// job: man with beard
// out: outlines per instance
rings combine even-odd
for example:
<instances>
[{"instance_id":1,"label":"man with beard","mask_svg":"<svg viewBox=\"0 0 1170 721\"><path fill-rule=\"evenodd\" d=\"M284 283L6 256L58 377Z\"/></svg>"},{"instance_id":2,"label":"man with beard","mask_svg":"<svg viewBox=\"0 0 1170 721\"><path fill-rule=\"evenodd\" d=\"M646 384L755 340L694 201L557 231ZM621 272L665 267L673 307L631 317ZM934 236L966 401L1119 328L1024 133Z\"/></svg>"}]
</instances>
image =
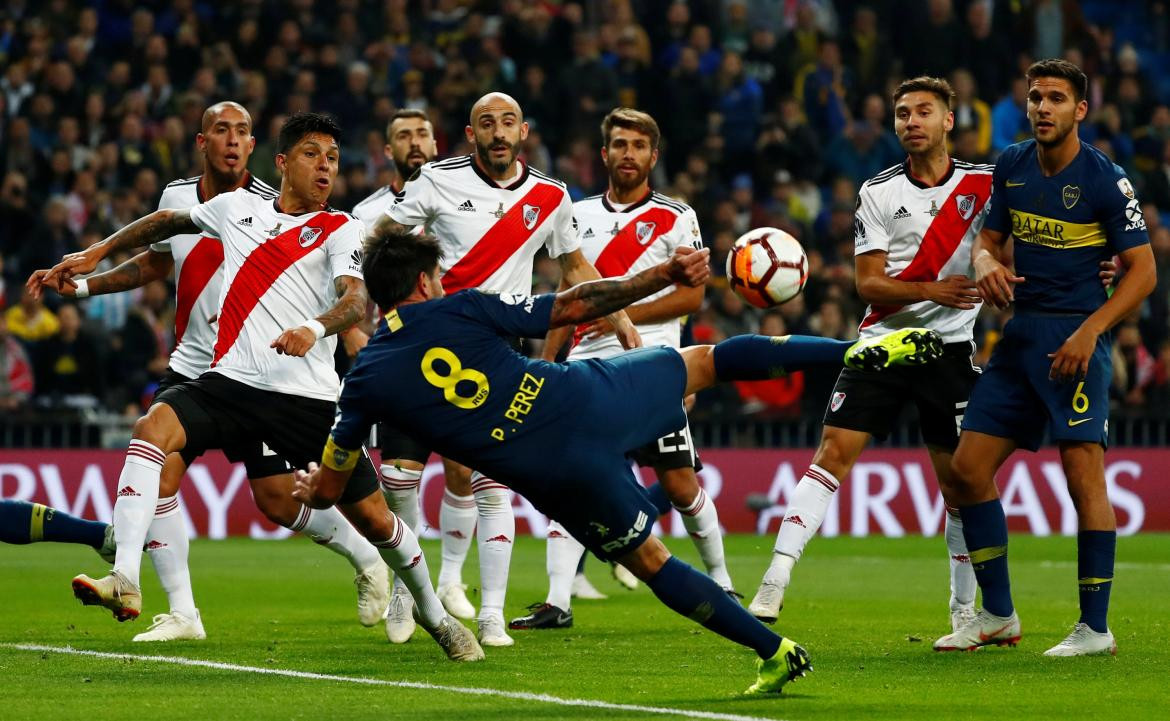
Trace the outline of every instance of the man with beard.
<instances>
[{"instance_id":1,"label":"man with beard","mask_svg":"<svg viewBox=\"0 0 1170 721\"><path fill-rule=\"evenodd\" d=\"M1007 562L1008 527L993 476L1017 447L1035 451L1047 435L1058 446L1069 493L1078 516L1078 570L1080 618L1066 638L1044 653L1048 656L1075 656L1116 653L1116 643L1106 621L1115 560L1116 521L1104 474L1104 452L1108 439L1109 390L1112 374L1110 329L1137 309L1155 286L1156 271L1145 222L1134 188L1124 171L1093 146L1079 140L1078 127L1087 114L1087 77L1079 67L1060 59L1039 60L1028 69L1027 113L1034 138L1008 147L997 160L989 218L974 244L973 263L981 296L999 309L1014 304L1014 313L967 405L947 495L962 515L963 529L984 605L971 621L933 644L937 651L966 650L989 644L1014 645L1022 634L1011 596ZM1117 254L1127 271L1111 296L1095 281L1099 262ZM1004 248L1009 233L1014 239L1014 270Z\"/></svg>"},{"instance_id":2,"label":"man with beard","mask_svg":"<svg viewBox=\"0 0 1170 721\"><path fill-rule=\"evenodd\" d=\"M128 291L167 277L174 269L176 290L175 334L176 346L169 359L168 369L155 394L198 377L211 366L224 276L224 253L221 241L202 232L180 233L155 244L115 268L59 286L61 295L81 298ZM351 529L339 512L319 513L305 508L290 498L291 479L287 463L258 444L234 444L225 450L229 459L243 461L257 507L273 522L302 533L349 560L355 570L360 622L369 627L379 621L388 603L388 572L376 550ZM157 503L145 545L170 604L170 613L155 615L152 628L135 636L134 641L163 641L205 638L205 631L194 600L188 564L189 541L177 497L186 468L206 450L189 443L181 452L169 454L162 473ZM201 131L195 138L205 169L201 175L168 183L159 201L159 209L188 209L241 188L270 203L279 193L249 172L248 163L255 146L250 113L242 106L229 100L209 106L203 114ZM43 291L42 280L48 271L38 270L29 278L29 287L36 293Z\"/></svg>"},{"instance_id":3,"label":"man with beard","mask_svg":"<svg viewBox=\"0 0 1170 721\"><path fill-rule=\"evenodd\" d=\"M121 621L136 618L141 609L140 555L159 493L159 479L166 456L190 446L201 449L230 447L240 443L262 444L288 466L303 467L328 437L340 388L333 361L337 333L354 325L364 314L368 301L361 271L362 222L327 205L339 167L341 130L329 115L296 112L280 128L276 163L282 174L280 194L274 199L239 189L188 208L162 209L130 224L85 251L71 255L47 273L44 284L58 283L75 273L88 273L109 253L164 240L178 234L204 233L223 247L223 285L210 369L196 379L167 388L135 426L119 482L114 514L117 548L113 573L98 580L81 574L73 579L74 594L87 605L104 605ZM430 583L426 562L413 531L391 514L378 490L376 472L363 454L354 483L338 501L339 511L376 547L378 554L402 577L417 601L419 619L452 660L477 661L484 655L470 632L445 613ZM342 523L335 532L351 533L350 525ZM302 506L302 513L308 517L317 511Z\"/></svg>"},{"instance_id":4,"label":"man with beard","mask_svg":"<svg viewBox=\"0 0 1170 721\"><path fill-rule=\"evenodd\" d=\"M560 263L564 284L571 285L601 277L581 252L572 212L572 204L564 184L533 169L518 159L518 145L527 137L528 127L518 103L507 94L492 92L475 102L464 135L476 148L472 154L423 165L374 228L375 233L399 231L422 225L437 238L443 251L439 269L443 286L448 294L465 289L480 289L517 297L531 294L534 257L542 246ZM508 487L479 473L471 473L471 486L479 515L479 548L482 600L477 620L481 643L491 646L511 646L514 642L504 629L503 610L515 525ZM459 579L439 575L440 596L453 614L468 607ZM640 345L637 331L622 311L609 316L624 348Z\"/></svg>"},{"instance_id":5,"label":"man with beard","mask_svg":"<svg viewBox=\"0 0 1170 721\"><path fill-rule=\"evenodd\" d=\"M649 114L628 108L616 108L605 117L601 125L603 144L601 155L609 176L608 192L574 203L583 253L606 278L625 278L666 261L678 247L703 248L694 210L651 190L648 176L658 161L659 127ZM653 467L671 504L677 509L712 579L729 592L733 587L725 563L717 510L697 481L696 470L701 469L687 424L630 454L640 465ZM555 520L549 527L546 554L550 588L545 603L534 605L529 615L512 620L510 629L568 628L573 624L570 602L574 572L585 547ZM626 308L645 345L679 348L681 318L700 309L704 292L703 286L671 285ZM568 358L570 362L592 358L608 358L623 352L607 321L602 319L577 328ZM567 327L551 332L542 357L553 362L573 329Z\"/></svg>"}]
</instances>

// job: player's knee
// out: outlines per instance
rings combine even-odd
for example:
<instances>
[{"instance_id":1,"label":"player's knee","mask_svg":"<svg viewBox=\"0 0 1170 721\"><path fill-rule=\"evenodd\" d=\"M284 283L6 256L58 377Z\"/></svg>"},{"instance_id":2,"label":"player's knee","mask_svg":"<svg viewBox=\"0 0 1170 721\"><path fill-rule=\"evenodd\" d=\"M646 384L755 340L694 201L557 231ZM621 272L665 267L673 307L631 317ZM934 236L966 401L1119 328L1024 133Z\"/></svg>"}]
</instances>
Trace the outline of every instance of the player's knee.
<instances>
[{"instance_id":1,"label":"player's knee","mask_svg":"<svg viewBox=\"0 0 1170 721\"><path fill-rule=\"evenodd\" d=\"M854 455L850 449L846 448L841 439L827 429L826 429L820 445L813 459L813 463L833 475L836 479L841 480L851 467L855 459Z\"/></svg>"},{"instance_id":2,"label":"player's knee","mask_svg":"<svg viewBox=\"0 0 1170 721\"><path fill-rule=\"evenodd\" d=\"M682 468L657 471L656 474L672 505L678 508L686 508L693 504L699 492L700 488L697 476L691 468Z\"/></svg>"},{"instance_id":3,"label":"player's knee","mask_svg":"<svg viewBox=\"0 0 1170 721\"><path fill-rule=\"evenodd\" d=\"M463 496L467 496L472 494L471 476L472 474L471 470L459 464L445 461L444 466L445 485L447 490L456 495Z\"/></svg>"},{"instance_id":4,"label":"player's knee","mask_svg":"<svg viewBox=\"0 0 1170 721\"><path fill-rule=\"evenodd\" d=\"M133 438L142 441L149 443L167 452L177 450L178 442L182 435L182 428L178 423L173 411L164 404L155 404L147 413L136 421L133 428Z\"/></svg>"},{"instance_id":5,"label":"player's knee","mask_svg":"<svg viewBox=\"0 0 1170 721\"><path fill-rule=\"evenodd\" d=\"M984 473L983 462L969 454L957 454L950 459L950 472L939 477L939 481L945 493L959 493L966 489L972 488L977 485L980 477Z\"/></svg>"},{"instance_id":6,"label":"player's knee","mask_svg":"<svg viewBox=\"0 0 1170 721\"><path fill-rule=\"evenodd\" d=\"M474 495L478 512L482 516L500 516L512 513L510 492L506 489L500 488L491 488L477 491Z\"/></svg>"},{"instance_id":7,"label":"player's knee","mask_svg":"<svg viewBox=\"0 0 1170 721\"><path fill-rule=\"evenodd\" d=\"M671 557L670 553L658 538L650 536L636 548L616 560L642 581L647 582L654 576Z\"/></svg>"},{"instance_id":8,"label":"player's knee","mask_svg":"<svg viewBox=\"0 0 1170 721\"><path fill-rule=\"evenodd\" d=\"M167 456L160 479L159 498L171 498L179 492L182 477L186 471L186 467L178 453L172 453Z\"/></svg>"}]
</instances>

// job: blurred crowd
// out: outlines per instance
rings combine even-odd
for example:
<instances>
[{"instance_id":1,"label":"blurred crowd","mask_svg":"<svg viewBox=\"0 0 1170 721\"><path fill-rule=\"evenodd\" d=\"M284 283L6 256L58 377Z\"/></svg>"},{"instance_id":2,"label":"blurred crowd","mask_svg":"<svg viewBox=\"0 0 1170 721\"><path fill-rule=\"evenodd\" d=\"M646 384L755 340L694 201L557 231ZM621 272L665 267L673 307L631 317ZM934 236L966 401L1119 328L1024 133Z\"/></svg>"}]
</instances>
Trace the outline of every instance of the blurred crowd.
<instances>
[{"instance_id":1,"label":"blurred crowd","mask_svg":"<svg viewBox=\"0 0 1170 721\"><path fill-rule=\"evenodd\" d=\"M892 129L890 92L901 78L925 73L949 78L958 92L952 154L971 162L992 162L1004 147L1028 136L1023 70L1036 58L1062 56L1082 66L1091 77L1090 112L1081 134L1126 169L1138 186L1160 271L1156 293L1115 332L1115 399L1117 413L1170 414L1170 208L1170 79L1158 71L1170 62L1170 13L1166 2L1039 0L333 0L137 1L7 0L0 16L0 408L92 408L137 415L150 396L173 344L173 289L161 281L135 292L65 303L52 293L42 304L21 295L26 276L153 210L165 183L200 172L194 142L203 109L217 100L234 99L251 110L257 144L250 169L273 186L281 181L272 162L275 131L288 113L309 109L334 113L346 132L333 206L346 209L391 180L394 171L383 152L385 123L397 108L423 109L434 122L441 157L470 152L462 133L472 101L488 90L504 90L519 99L532 130L522 149L525 162L568 183L574 198L602 191L607 181L598 155L600 119L618 104L640 108L656 116L665 134L653 186L694 206L716 270L703 310L689 321L688 337L702 343L745 332L853 337L863 309L853 285L853 210L859 183L904 158ZM767 313L746 306L721 277L725 255L737 236L759 225L781 227L802 241L812 272L804 295ZM740 384L704 400L697 412L722 417L820 417L835 375L799 374L775 382ZM1005 316L985 310L976 329L982 362L997 338ZM555 287L556 263L537 262L536 289Z\"/></svg>"}]
</instances>

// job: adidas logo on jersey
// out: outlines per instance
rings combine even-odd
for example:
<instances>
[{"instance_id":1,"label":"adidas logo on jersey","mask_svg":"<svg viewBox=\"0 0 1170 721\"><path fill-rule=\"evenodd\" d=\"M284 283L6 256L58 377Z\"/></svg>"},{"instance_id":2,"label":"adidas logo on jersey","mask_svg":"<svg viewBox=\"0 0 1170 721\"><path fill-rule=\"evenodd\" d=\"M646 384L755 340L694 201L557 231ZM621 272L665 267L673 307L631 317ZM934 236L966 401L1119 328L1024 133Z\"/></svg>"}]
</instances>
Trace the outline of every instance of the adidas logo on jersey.
<instances>
[{"instance_id":1,"label":"adidas logo on jersey","mask_svg":"<svg viewBox=\"0 0 1170 721\"><path fill-rule=\"evenodd\" d=\"M244 227L252 227L252 217L250 216L245 218L244 218L237 221L237 225Z\"/></svg>"},{"instance_id":2,"label":"adidas logo on jersey","mask_svg":"<svg viewBox=\"0 0 1170 721\"><path fill-rule=\"evenodd\" d=\"M911 214L904 206L900 206L893 216L894 220L910 218Z\"/></svg>"},{"instance_id":3,"label":"adidas logo on jersey","mask_svg":"<svg viewBox=\"0 0 1170 721\"><path fill-rule=\"evenodd\" d=\"M458 206L458 210L462 212L475 212L475 208L470 199L468 199Z\"/></svg>"},{"instance_id":4,"label":"adidas logo on jersey","mask_svg":"<svg viewBox=\"0 0 1170 721\"><path fill-rule=\"evenodd\" d=\"M592 228L587 228L585 232L582 234L582 238L586 239L595 237Z\"/></svg>"}]
</instances>

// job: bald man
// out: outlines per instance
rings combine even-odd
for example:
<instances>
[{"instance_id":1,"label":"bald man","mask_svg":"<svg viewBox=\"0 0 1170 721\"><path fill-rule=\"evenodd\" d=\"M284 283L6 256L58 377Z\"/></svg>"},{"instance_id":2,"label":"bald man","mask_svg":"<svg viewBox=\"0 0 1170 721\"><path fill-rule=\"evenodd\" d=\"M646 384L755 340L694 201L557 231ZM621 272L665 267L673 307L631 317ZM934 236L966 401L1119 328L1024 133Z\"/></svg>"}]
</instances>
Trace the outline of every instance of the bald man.
<instances>
[{"instance_id":1,"label":"bald man","mask_svg":"<svg viewBox=\"0 0 1170 721\"><path fill-rule=\"evenodd\" d=\"M533 259L542 246L561 265L562 288L602 277L581 252L566 184L528 167L518 156L520 144L530 131L518 103L510 95L494 92L483 96L473 105L465 135L476 152L422 166L378 222L378 229L399 231L422 225L439 240L443 255L440 264L441 281L447 294L470 288L510 295L519 303L532 292ZM482 604L477 617L479 641L486 646L511 646L514 642L505 629L503 610L515 526L509 489L495 480L472 471L469 488L475 499L447 490L440 516L467 511L473 504L477 511ZM446 535L438 592L449 612L465 618L473 611L463 591L460 566L470 544L471 523L461 539ZM626 349L641 345L639 335L623 311L609 316L618 338ZM427 453L416 445L417 459L398 454L397 458L424 463ZM389 611L394 614L399 597L396 593Z\"/></svg>"},{"instance_id":2,"label":"bald man","mask_svg":"<svg viewBox=\"0 0 1170 721\"><path fill-rule=\"evenodd\" d=\"M167 277L174 268L176 288L175 340L177 344L157 392L198 377L211 366L223 276L223 245L199 234L182 234L157 244L109 271L51 286L64 296L77 298L127 291ZM291 498L292 477L285 461L258 445L224 450L230 459L244 462L256 505L272 522L304 534L348 559L357 573L359 620L368 627L379 622L389 602L388 571L376 549L350 526L335 508L325 514L305 508ZM177 496L184 471L205 449L190 447L167 456L160 482L159 500L146 537L146 548L168 598L171 613L156 615L152 627L134 637L134 641L167 641L207 637L194 601L188 565L188 539ZM242 189L270 201L279 193L246 170L255 142L250 114L238 103L227 101L211 105L203 114L201 132L196 135L196 144L203 161L203 174L169 183L160 198L159 209L189 209L218 195ZM29 279L29 288L39 294L46 271L38 269Z\"/></svg>"}]
</instances>

